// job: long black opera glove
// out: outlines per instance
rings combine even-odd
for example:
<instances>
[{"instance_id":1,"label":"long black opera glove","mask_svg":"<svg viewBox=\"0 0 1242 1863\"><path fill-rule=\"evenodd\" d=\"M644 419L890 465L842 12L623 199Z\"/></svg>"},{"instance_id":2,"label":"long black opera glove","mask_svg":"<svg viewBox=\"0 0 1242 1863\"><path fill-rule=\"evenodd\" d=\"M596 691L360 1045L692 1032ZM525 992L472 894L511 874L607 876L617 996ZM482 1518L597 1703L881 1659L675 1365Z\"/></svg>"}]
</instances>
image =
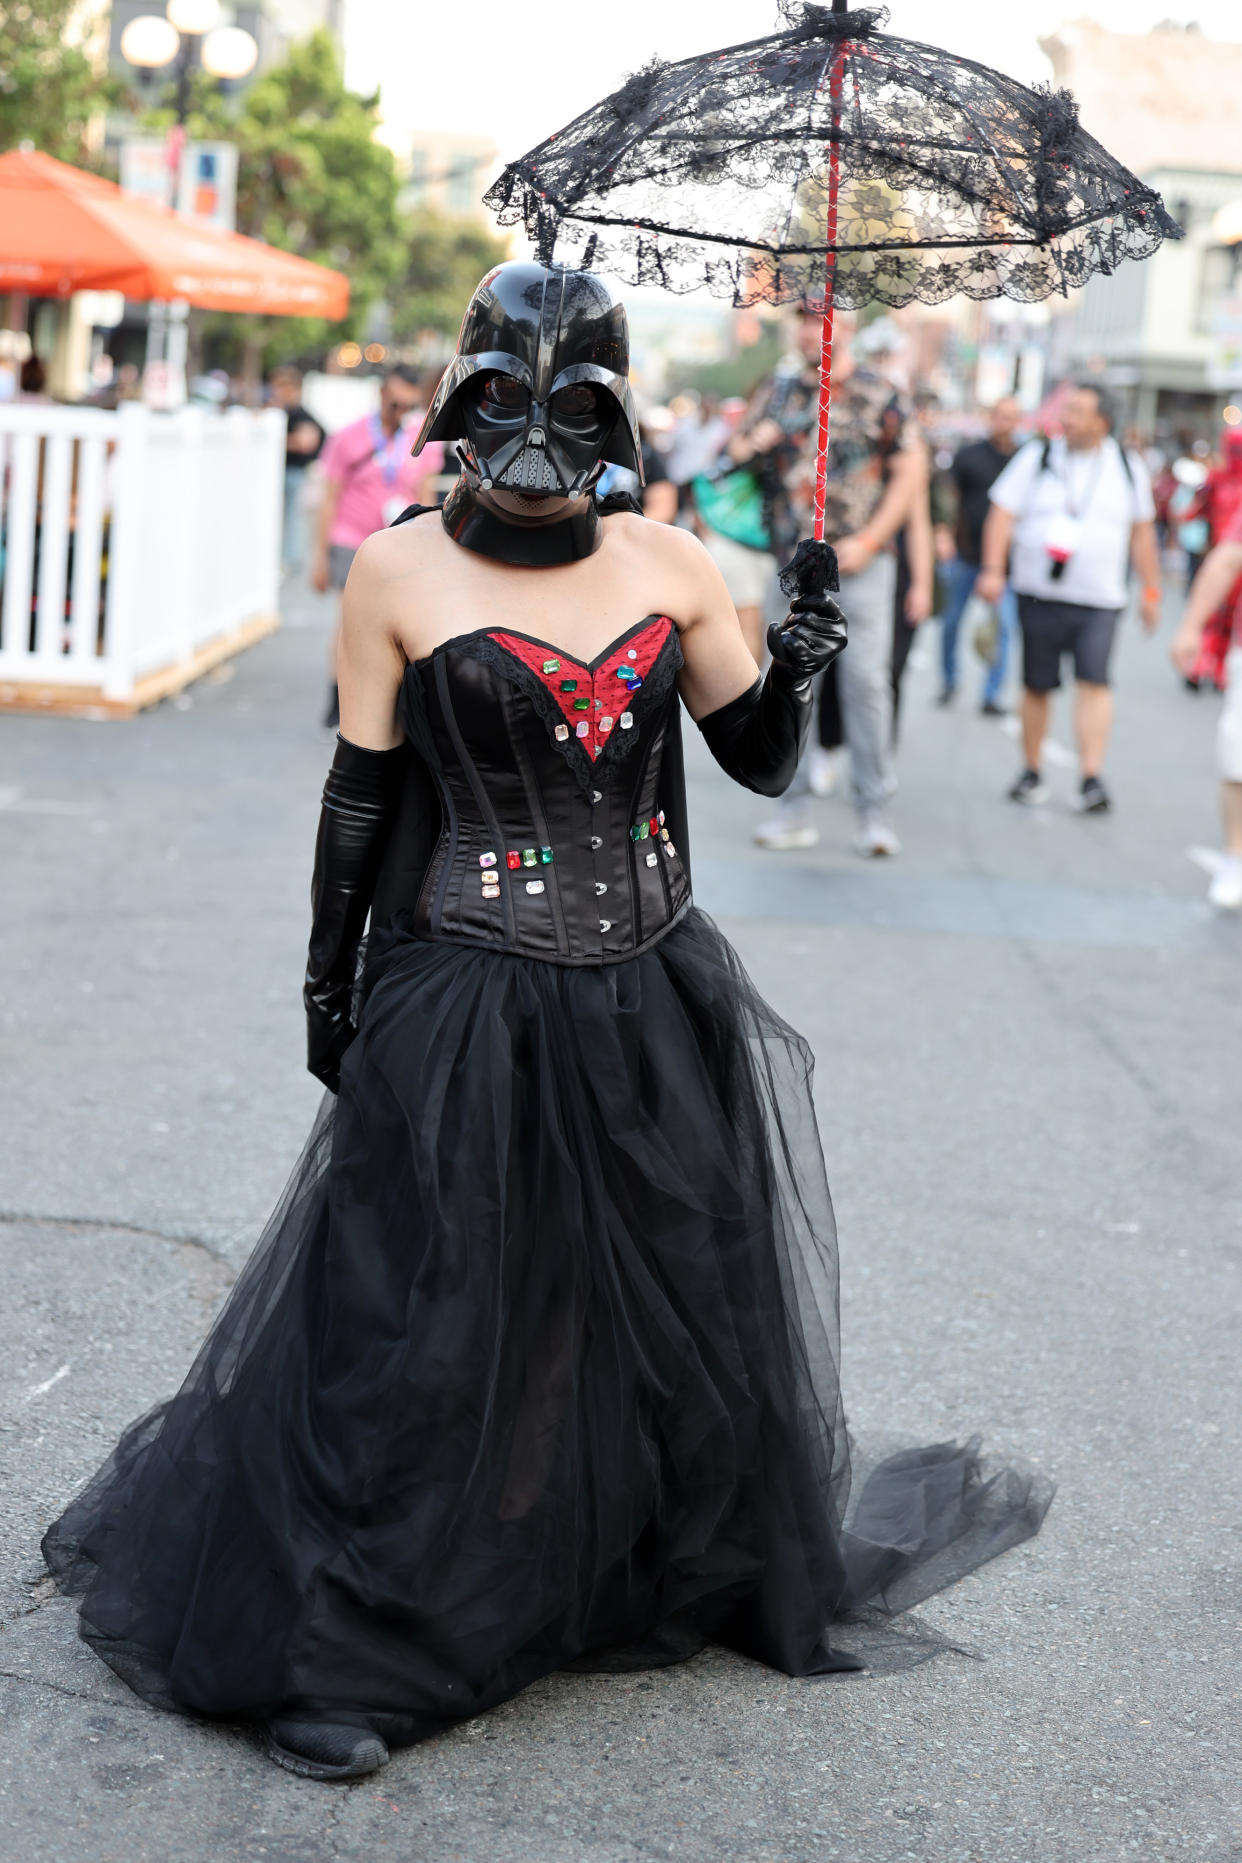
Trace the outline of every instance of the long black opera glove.
<instances>
[{"instance_id":1,"label":"long black opera glove","mask_svg":"<svg viewBox=\"0 0 1242 1863\"><path fill-rule=\"evenodd\" d=\"M308 1070L333 1092L339 1091L341 1059L355 1033L350 1013L359 949L390 825L398 804L409 750L405 744L383 753L357 747L338 735L336 753L324 787L312 885L312 924L304 992L308 1024Z\"/></svg>"},{"instance_id":2,"label":"long black opera glove","mask_svg":"<svg viewBox=\"0 0 1242 1863\"><path fill-rule=\"evenodd\" d=\"M772 662L767 675L741 696L699 721L700 730L715 760L734 780L762 795L779 796L789 786L797 769L808 732L812 706L812 679L846 648L846 619L830 594L794 600L785 622L770 625L767 636Z\"/></svg>"}]
</instances>

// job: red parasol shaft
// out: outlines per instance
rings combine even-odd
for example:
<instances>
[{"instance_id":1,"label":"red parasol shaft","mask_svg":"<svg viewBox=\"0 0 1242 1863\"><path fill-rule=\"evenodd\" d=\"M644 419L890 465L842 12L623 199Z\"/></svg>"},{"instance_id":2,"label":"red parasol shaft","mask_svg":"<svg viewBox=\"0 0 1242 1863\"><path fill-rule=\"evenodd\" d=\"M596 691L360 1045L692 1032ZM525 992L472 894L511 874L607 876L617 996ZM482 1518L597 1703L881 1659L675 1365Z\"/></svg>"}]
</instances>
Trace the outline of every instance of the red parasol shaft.
<instances>
[{"instance_id":1,"label":"red parasol shaft","mask_svg":"<svg viewBox=\"0 0 1242 1863\"><path fill-rule=\"evenodd\" d=\"M815 541L823 542L825 523L826 480L831 398L832 354L840 159L838 138L845 48L844 42L834 56L830 80L833 134L829 149L829 177L826 228L825 290L820 359L820 381L813 535Z\"/></svg>"}]
</instances>

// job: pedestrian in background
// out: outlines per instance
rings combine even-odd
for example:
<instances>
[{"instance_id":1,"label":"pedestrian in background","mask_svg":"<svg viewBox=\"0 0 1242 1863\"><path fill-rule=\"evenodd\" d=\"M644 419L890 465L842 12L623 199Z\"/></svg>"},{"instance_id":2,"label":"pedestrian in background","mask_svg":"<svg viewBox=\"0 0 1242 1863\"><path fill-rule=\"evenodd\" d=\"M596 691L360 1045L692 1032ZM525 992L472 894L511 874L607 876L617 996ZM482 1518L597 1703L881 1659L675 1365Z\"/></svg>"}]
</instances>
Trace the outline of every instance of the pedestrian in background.
<instances>
[{"instance_id":1,"label":"pedestrian in background","mask_svg":"<svg viewBox=\"0 0 1242 1863\"><path fill-rule=\"evenodd\" d=\"M1012 801L1029 805L1046 803L1050 793L1041 772L1051 693L1060 687L1062 660L1072 658L1077 686L1075 727L1081 770L1078 811L1097 814L1112 806L1101 776L1113 715L1109 668L1118 619L1126 604L1128 563L1132 560L1142 582L1140 609L1144 627L1153 632L1159 620L1161 592L1154 505L1147 467L1139 454L1125 452L1113 437L1116 416L1105 392L1094 383L1083 383L1065 397L1061 437L1030 441L1007 465L991 489L977 589L984 601L1000 602L1007 574L1017 594L1024 655L1021 719L1025 767L1008 793Z\"/></svg>"},{"instance_id":2,"label":"pedestrian in background","mask_svg":"<svg viewBox=\"0 0 1242 1863\"><path fill-rule=\"evenodd\" d=\"M678 508L678 491L667 469L664 455L655 444L650 431L641 421L639 431L643 476L641 484L637 472L610 464L602 474L596 488L596 496L601 499L620 493L628 494L640 507L644 516L656 522L672 523L676 520Z\"/></svg>"},{"instance_id":3,"label":"pedestrian in background","mask_svg":"<svg viewBox=\"0 0 1242 1863\"><path fill-rule=\"evenodd\" d=\"M324 428L302 404L303 379L301 371L294 364L282 364L273 370L269 382L272 403L287 414L282 545L282 565L286 575L301 568L305 559L307 525L304 510L304 495L309 467L321 454L327 438Z\"/></svg>"},{"instance_id":4,"label":"pedestrian in background","mask_svg":"<svg viewBox=\"0 0 1242 1863\"><path fill-rule=\"evenodd\" d=\"M798 538L798 521L788 498L788 481L816 422L822 320L798 312L791 325L796 347L754 388L744 416L713 467L695 477L692 484L701 540L717 564L738 614L746 643L759 666L764 660L764 604L774 586L778 568L791 558Z\"/></svg>"},{"instance_id":5,"label":"pedestrian in background","mask_svg":"<svg viewBox=\"0 0 1242 1863\"><path fill-rule=\"evenodd\" d=\"M909 517L894 540L896 571L893 607L893 633L889 667L892 698L892 744L895 751L899 732L901 691L906 667L917 631L936 606L935 533L949 522L953 509L951 492L947 497L943 474L936 469L932 421L939 407L935 396L924 392L914 397L917 425L925 455L926 497L913 501ZM892 407L888 413L882 473L886 480L888 455L900 431L899 409ZM927 591L926 600L911 601L911 591L916 588Z\"/></svg>"},{"instance_id":6,"label":"pedestrian in background","mask_svg":"<svg viewBox=\"0 0 1242 1863\"><path fill-rule=\"evenodd\" d=\"M893 385L872 368L857 366L851 348L852 320L838 313L839 350L834 365L833 436L828 456L824 535L834 539L841 573L840 601L850 618L850 645L839 661L839 686L845 738L850 754L851 792L857 820L854 849L865 857L895 856L901 847L888 815L896 784L892 752L893 697L890 671L897 564L890 544L921 502L928 500L928 457L911 412ZM810 761L806 756L773 817L754 833L757 844L774 851L810 847L820 838L809 813ZM786 498L796 533L809 534L815 475L815 433L808 425L798 460L786 479ZM907 598L907 616L912 622L927 617L931 603L930 523L928 545ZM807 353L822 327L820 309L811 306L801 314Z\"/></svg>"},{"instance_id":7,"label":"pedestrian in background","mask_svg":"<svg viewBox=\"0 0 1242 1863\"><path fill-rule=\"evenodd\" d=\"M1225 846L1209 889L1209 900L1216 908L1242 910L1242 611L1234 601L1231 640L1225 663L1225 698L1218 726L1217 752L1221 786L1221 809ZM1170 649L1175 666L1186 678L1199 661L1205 628L1228 601L1242 577L1242 509L1238 509L1223 539L1212 549L1194 581L1183 617Z\"/></svg>"},{"instance_id":8,"label":"pedestrian in background","mask_svg":"<svg viewBox=\"0 0 1242 1863\"><path fill-rule=\"evenodd\" d=\"M419 502L423 484L442 472L444 449L438 442L425 446L417 460L410 455L411 434L405 428L422 406L418 374L406 365L397 365L383 378L378 411L351 422L330 438L321 457L323 492L319 509L312 581L317 591L343 590L355 552L366 537L387 526L410 505ZM324 725L334 728L340 720L335 676L336 644L334 639L332 689Z\"/></svg>"},{"instance_id":9,"label":"pedestrian in background","mask_svg":"<svg viewBox=\"0 0 1242 1863\"><path fill-rule=\"evenodd\" d=\"M1190 519L1206 527L1206 548L1213 549L1223 541L1235 537L1237 520L1242 511L1242 431L1226 426L1220 440L1219 463L1209 469L1190 506ZM1186 686L1197 691L1206 683L1224 692L1227 684L1226 660L1231 647L1234 614L1242 587L1233 587L1201 630L1199 654L1185 675ZM1202 552L1195 566L1196 574L1203 559Z\"/></svg>"},{"instance_id":10,"label":"pedestrian in background","mask_svg":"<svg viewBox=\"0 0 1242 1863\"><path fill-rule=\"evenodd\" d=\"M945 597L941 618L942 707L951 704L956 694L958 673L958 643L961 620L979 579L983 534L992 487L1015 454L1020 412L1017 400L1006 395L990 408L987 436L958 448L949 471L959 501L953 537L955 555L941 568ZM1011 585L1006 581L994 606L997 621L994 657L986 675L980 707L985 716L1003 716L1002 698L1011 643L1018 629L1017 600Z\"/></svg>"}]
</instances>

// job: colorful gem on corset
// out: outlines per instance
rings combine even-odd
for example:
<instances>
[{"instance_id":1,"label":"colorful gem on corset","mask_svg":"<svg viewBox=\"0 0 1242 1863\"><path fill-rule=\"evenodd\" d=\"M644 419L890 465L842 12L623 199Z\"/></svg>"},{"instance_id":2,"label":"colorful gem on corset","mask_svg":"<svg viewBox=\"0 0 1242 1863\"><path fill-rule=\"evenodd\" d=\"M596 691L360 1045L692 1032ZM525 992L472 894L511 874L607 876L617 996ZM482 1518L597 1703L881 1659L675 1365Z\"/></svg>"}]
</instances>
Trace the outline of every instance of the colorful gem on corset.
<instances>
[{"instance_id":1,"label":"colorful gem on corset","mask_svg":"<svg viewBox=\"0 0 1242 1863\"><path fill-rule=\"evenodd\" d=\"M497 865L497 858L494 852L487 852L479 855L479 866L484 869L493 868Z\"/></svg>"},{"instance_id":2,"label":"colorful gem on corset","mask_svg":"<svg viewBox=\"0 0 1242 1863\"><path fill-rule=\"evenodd\" d=\"M521 862L524 867L532 867L536 865L538 860L537 851L533 848L523 849L521 856Z\"/></svg>"},{"instance_id":3,"label":"colorful gem on corset","mask_svg":"<svg viewBox=\"0 0 1242 1863\"><path fill-rule=\"evenodd\" d=\"M560 690L564 693L572 693L576 691L578 686L578 681L575 679L563 679L560 683Z\"/></svg>"},{"instance_id":4,"label":"colorful gem on corset","mask_svg":"<svg viewBox=\"0 0 1242 1863\"><path fill-rule=\"evenodd\" d=\"M542 666L542 671L544 675L552 675L560 670L561 663L559 659L555 658L551 658L543 661Z\"/></svg>"},{"instance_id":5,"label":"colorful gem on corset","mask_svg":"<svg viewBox=\"0 0 1242 1863\"><path fill-rule=\"evenodd\" d=\"M570 735L568 725L564 724L558 724L554 730L555 739L560 742L567 741Z\"/></svg>"},{"instance_id":6,"label":"colorful gem on corset","mask_svg":"<svg viewBox=\"0 0 1242 1863\"><path fill-rule=\"evenodd\" d=\"M520 868L522 864L522 857L520 852L516 851L508 851L506 857L507 867L511 870L516 870Z\"/></svg>"},{"instance_id":7,"label":"colorful gem on corset","mask_svg":"<svg viewBox=\"0 0 1242 1863\"><path fill-rule=\"evenodd\" d=\"M553 848L544 846L540 850L540 859L542 865L552 864L554 857Z\"/></svg>"},{"instance_id":8,"label":"colorful gem on corset","mask_svg":"<svg viewBox=\"0 0 1242 1863\"><path fill-rule=\"evenodd\" d=\"M578 738L585 738L589 735L590 726L587 720L581 720L576 727L576 734Z\"/></svg>"},{"instance_id":9,"label":"colorful gem on corset","mask_svg":"<svg viewBox=\"0 0 1242 1863\"><path fill-rule=\"evenodd\" d=\"M587 697L575 698L573 702L573 709L576 711L585 711L591 708L591 700Z\"/></svg>"}]
</instances>

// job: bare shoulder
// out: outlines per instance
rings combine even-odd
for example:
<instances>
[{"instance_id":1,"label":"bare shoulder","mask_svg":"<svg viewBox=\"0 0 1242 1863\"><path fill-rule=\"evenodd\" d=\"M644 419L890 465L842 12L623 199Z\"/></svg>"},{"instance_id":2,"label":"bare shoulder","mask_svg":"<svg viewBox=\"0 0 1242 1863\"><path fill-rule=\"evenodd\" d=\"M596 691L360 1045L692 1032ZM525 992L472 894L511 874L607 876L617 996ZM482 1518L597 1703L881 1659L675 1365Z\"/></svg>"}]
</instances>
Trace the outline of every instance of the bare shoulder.
<instances>
[{"instance_id":1,"label":"bare shoulder","mask_svg":"<svg viewBox=\"0 0 1242 1863\"><path fill-rule=\"evenodd\" d=\"M395 578L400 579L431 562L443 537L443 528L435 511L429 511L403 523L380 530L365 539L355 554L350 573L351 584L356 578L371 586L378 586Z\"/></svg>"},{"instance_id":2,"label":"bare shoulder","mask_svg":"<svg viewBox=\"0 0 1242 1863\"><path fill-rule=\"evenodd\" d=\"M607 520L610 534L635 567L653 573L669 587L671 601L675 591L700 591L715 575L715 567L709 554L696 536L686 529L627 513L620 513Z\"/></svg>"}]
</instances>

